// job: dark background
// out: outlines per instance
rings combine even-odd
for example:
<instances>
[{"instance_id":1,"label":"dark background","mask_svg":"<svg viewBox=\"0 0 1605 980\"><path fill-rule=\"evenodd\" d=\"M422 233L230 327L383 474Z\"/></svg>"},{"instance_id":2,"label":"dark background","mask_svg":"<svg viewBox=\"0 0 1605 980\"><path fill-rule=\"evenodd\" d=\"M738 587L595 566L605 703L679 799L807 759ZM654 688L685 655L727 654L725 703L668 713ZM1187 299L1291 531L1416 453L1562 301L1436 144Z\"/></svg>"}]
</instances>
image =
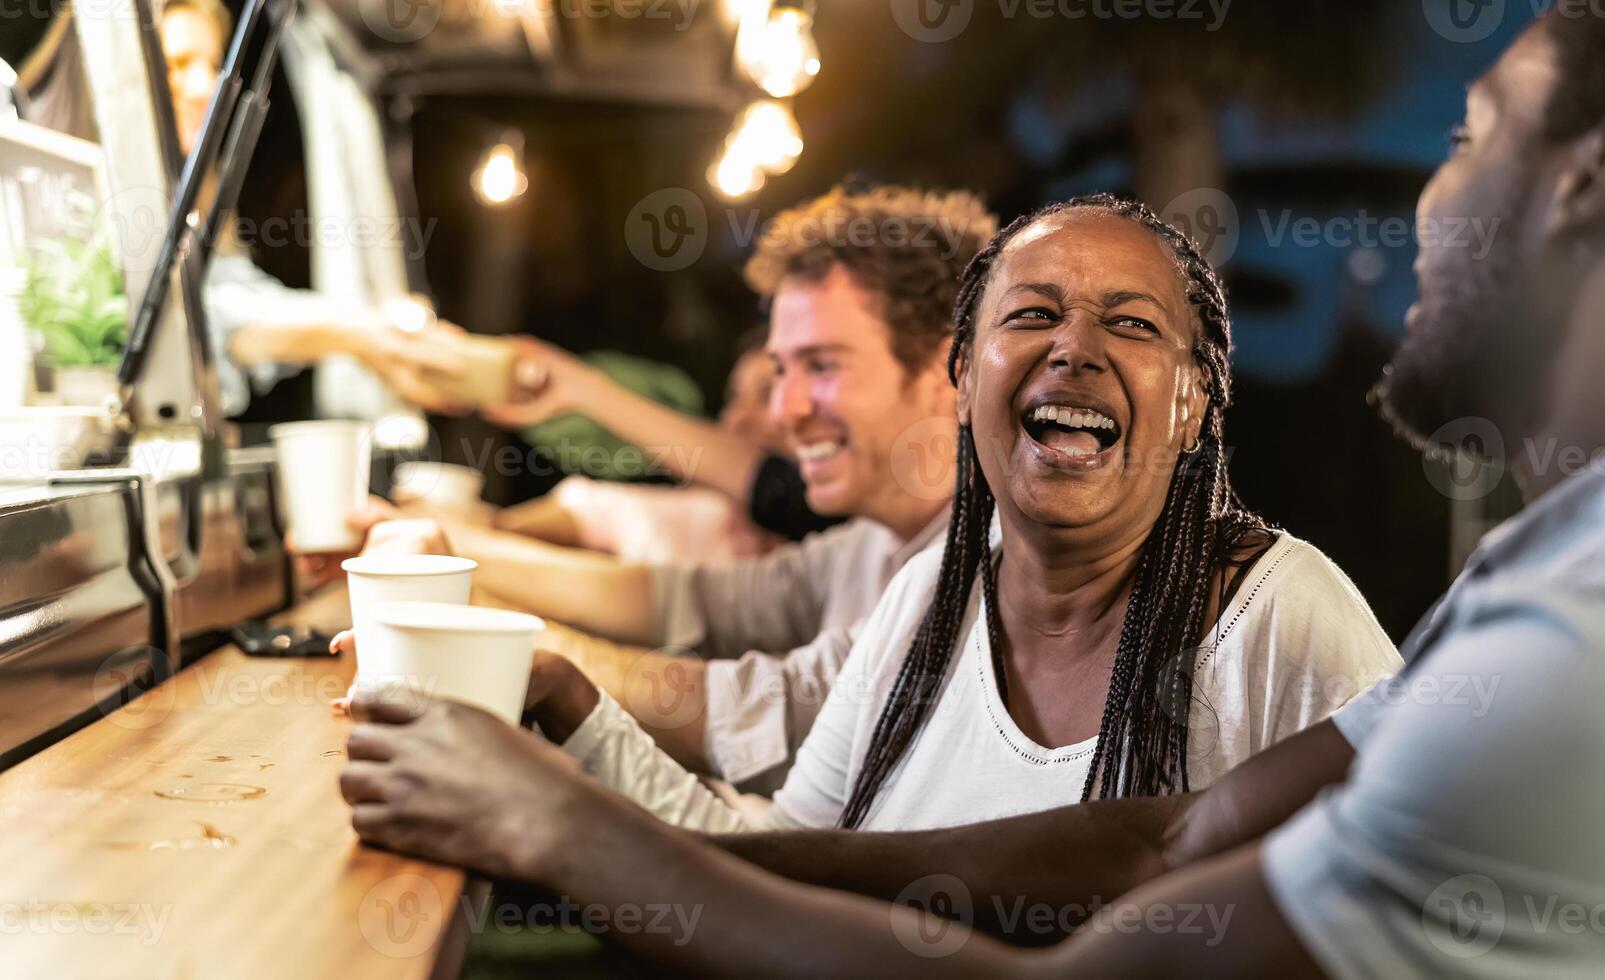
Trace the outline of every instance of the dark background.
<instances>
[{"instance_id":1,"label":"dark background","mask_svg":"<svg viewBox=\"0 0 1605 980\"><path fill-rule=\"evenodd\" d=\"M1097 189L1138 196L1159 208L1193 187L1223 191L1237 217L1220 231L1235 244L1223 266L1236 319L1236 405L1227 418L1234 478L1246 504L1327 552L1355 581L1397 640L1449 580L1449 502L1430 485L1419 454L1393 437L1366 399L1397 339L1411 294L1414 244L1275 240L1287 221L1410 218L1416 195L1445 152L1447 131L1460 119L1464 89L1532 15L1528 4L1510 4L1489 36L1470 42L1446 39L1425 14L1438 0L1234 1L1213 30L1207 3L1195 6L1205 19L1031 16L1025 0L974 0L967 29L952 41L925 44L898 28L888 0L823 1L814 9L822 72L793 105L807 144L798 165L740 204L721 201L704 175L730 123L730 113L639 106L604 100L420 96L395 115L412 141L418 213L434 223L423 268L441 314L481 333L531 332L576 350L617 349L674 363L694 376L716 408L737 337L763 316L738 276L747 243L732 233L850 175L859 179L974 189L1006 220L1047 201ZM702 195L708 210L707 247L684 272L658 273L635 260L624 240L626 218L643 196L672 186ZM298 127L286 93L264 132L241 209L248 218L305 210ZM530 190L510 208L491 211L472 197L467 177L495 133L509 125L524 133ZM307 283L307 255L289 247L257 259L293 286ZM5 57L26 43L28 26L8 23ZM280 410L305 396L277 391L259 412ZM527 482L498 489L508 498L540 489ZM1114 9L1090 0L1064 9Z\"/></svg>"}]
</instances>

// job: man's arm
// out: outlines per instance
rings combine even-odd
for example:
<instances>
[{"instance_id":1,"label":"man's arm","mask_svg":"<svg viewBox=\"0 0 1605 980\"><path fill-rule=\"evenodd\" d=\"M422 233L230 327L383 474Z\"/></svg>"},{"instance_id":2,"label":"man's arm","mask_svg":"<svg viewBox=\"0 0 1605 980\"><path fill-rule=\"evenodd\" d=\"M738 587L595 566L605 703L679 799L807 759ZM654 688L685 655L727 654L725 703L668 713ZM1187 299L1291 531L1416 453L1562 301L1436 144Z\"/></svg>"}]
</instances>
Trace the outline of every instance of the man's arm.
<instances>
[{"instance_id":1,"label":"man's arm","mask_svg":"<svg viewBox=\"0 0 1605 980\"><path fill-rule=\"evenodd\" d=\"M1027 907L1087 908L1168 872L1257 839L1309 802L1323 787L1342 781L1353 758L1353 749L1331 721L1325 721L1246 760L1205 792L1169 797L1104 800L979 824L920 832L784 831L714 837L711 841L726 851L791 879L891 900L922 879L940 873L960 880L973 898L977 926L1025 940L1052 938L1028 935L1029 925L1017 912Z\"/></svg>"},{"instance_id":2,"label":"man's arm","mask_svg":"<svg viewBox=\"0 0 1605 980\"><path fill-rule=\"evenodd\" d=\"M695 483L721 491L744 506L748 504L753 480L766 453L760 446L725 431L712 422L684 414L639 395L602 376L609 388L584 405L586 414L625 441L647 449L652 459L660 461L673 479L686 483Z\"/></svg>"},{"instance_id":3,"label":"man's arm","mask_svg":"<svg viewBox=\"0 0 1605 980\"><path fill-rule=\"evenodd\" d=\"M633 565L596 553L558 547L518 535L477 526L442 513L438 517L455 552L479 561L476 583L542 616L623 642L645 646L686 645L707 657L735 657L749 650L781 651L799 648L820 634L826 596L842 574L842 566L854 560L879 531L871 526L851 524L775 549L760 557L707 565Z\"/></svg>"},{"instance_id":4,"label":"man's arm","mask_svg":"<svg viewBox=\"0 0 1605 980\"><path fill-rule=\"evenodd\" d=\"M1289 925L1266 885L1257 842L1172 872L1122 898L1101 912L1094 924L1051 950L1034 972L1047 978L1084 977L1220 978L1275 977L1281 980L1321 980L1326 976Z\"/></svg>"},{"instance_id":5,"label":"man's arm","mask_svg":"<svg viewBox=\"0 0 1605 980\"><path fill-rule=\"evenodd\" d=\"M558 654L578 668L593 685L607 693L633 716L664 752L686 769L698 772L709 771L705 744L707 725L706 663L697 657L663 654L644 647L618 643L594 636L548 618L545 629L537 636L537 649ZM593 691L573 704L558 705L564 718L573 717L572 731L596 703ZM489 591L475 599L476 603L521 608L494 593ZM553 699L565 700L568 690L551 693Z\"/></svg>"},{"instance_id":6,"label":"man's arm","mask_svg":"<svg viewBox=\"0 0 1605 980\"><path fill-rule=\"evenodd\" d=\"M783 881L707 848L613 799L597 798L586 806L586 826L540 875L554 890L609 909L663 911L668 930L619 932L618 942L649 961L692 975L715 977L891 977L1217 977L1274 976L1291 980L1319 980L1322 974L1280 914L1261 877L1257 845L1251 844L1168 875L1108 905L1093 924L1076 937L1043 952L1009 947L921 908L886 903Z\"/></svg>"},{"instance_id":7,"label":"man's arm","mask_svg":"<svg viewBox=\"0 0 1605 980\"><path fill-rule=\"evenodd\" d=\"M824 704L825 697L852 643L849 629L828 630L805 647L778 656L753 650L738 660L708 660L607 641L550 621L537 644L570 660L598 687L614 698L673 760L691 771L716 774L755 792L763 789L745 784L755 774L715 768L715 760L750 745L766 745L777 739L787 750L763 774L793 756ZM721 710L721 724L710 753L710 710ZM723 685L719 699L710 703L710 685Z\"/></svg>"},{"instance_id":8,"label":"man's arm","mask_svg":"<svg viewBox=\"0 0 1605 980\"><path fill-rule=\"evenodd\" d=\"M507 725L482 710L448 702L382 701L366 691L351 706L360 723L351 733L340 791L353 808L352 824L365 842L499 875L537 882L587 904L653 927L613 930L616 940L644 958L693 975L741 977L892 976L1104 977L1242 976L1319 977L1314 966L1280 915L1260 875L1257 845L1250 845L1169 875L1113 905L1106 928L1095 927L1049 951L1020 950L971 932L967 926L916 909L785 881L664 824L576 772L573 761L536 735ZM470 753L478 765L461 764Z\"/></svg>"},{"instance_id":9,"label":"man's arm","mask_svg":"<svg viewBox=\"0 0 1605 980\"><path fill-rule=\"evenodd\" d=\"M1000 875L987 892L971 890L963 906L952 905L953 896L922 893L920 878L907 878L894 897L926 908L881 904L814 887L786 885L739 862L723 862L608 797L591 802L606 817L585 820L591 838L539 872L556 889L607 905L683 910L697 928L671 940L637 934L620 940L641 956L699 975L743 977L760 968L775 976L834 976L1177 977L1277 976L1294 980L1318 980L1324 975L1291 929L1264 884L1257 839L1302 807L1322 786L1341 780L1353 753L1333 725L1323 722L1269 765L1237 767L1232 785L1177 799L1167 809L1160 800L1126 800L1060 810L1072 822L1055 837L1015 851L1029 851L1036 864L1014 864L1008 872L1034 883L1035 895ZM1092 922L1075 937L1041 953L1004 947L965 926L994 918L999 893L1053 914L1041 919L1022 914L1022 926L1059 919L1062 910L1100 906ZM965 844L1013 829L1003 821L961 829ZM1149 857L1126 869L1099 854L1107 844L1130 857L1135 849ZM942 874L946 857L968 857L961 848L927 862L923 877ZM924 908L957 910L962 921L936 917ZM1153 879L1131 891L1131 879L1146 872ZM1052 875L1071 876L1068 887L1055 887ZM1031 938L1059 939L1052 930Z\"/></svg>"},{"instance_id":10,"label":"man's arm","mask_svg":"<svg viewBox=\"0 0 1605 980\"><path fill-rule=\"evenodd\" d=\"M614 643L550 622L538 640L538 647L558 653L577 666L592 683L609 694L634 717L664 752L685 768L700 772L709 771L705 742L707 726L707 664L699 658L659 653L645 648Z\"/></svg>"},{"instance_id":11,"label":"man's arm","mask_svg":"<svg viewBox=\"0 0 1605 980\"><path fill-rule=\"evenodd\" d=\"M562 547L580 547L579 530L573 515L549 492L540 497L496 511L492 519L493 526L498 529L534 538Z\"/></svg>"},{"instance_id":12,"label":"man's arm","mask_svg":"<svg viewBox=\"0 0 1605 980\"><path fill-rule=\"evenodd\" d=\"M752 482L765 453L762 448L706 420L685 415L630 390L572 354L543 341L522 337L513 339L521 351L517 376L523 389L521 400L481 409L486 418L504 427L521 429L572 410L586 415L624 440L651 451L675 479L713 487L745 505L749 500Z\"/></svg>"},{"instance_id":13,"label":"man's arm","mask_svg":"<svg viewBox=\"0 0 1605 980\"><path fill-rule=\"evenodd\" d=\"M458 414L471 408L448 393L442 384L460 380L465 365L446 342L462 329L443 320L422 331L398 330L393 318L378 309L339 301L317 291L288 287L240 255L219 255L209 266L204 288L208 327L216 347L232 363L257 375L266 364L307 365L334 354L353 356L404 398L428 410Z\"/></svg>"},{"instance_id":14,"label":"man's arm","mask_svg":"<svg viewBox=\"0 0 1605 980\"><path fill-rule=\"evenodd\" d=\"M786 649L818 626L817 564L805 545L790 545L759 559L681 573L666 597L656 594L664 582L648 568L589 552L565 548L443 516L436 520L393 520L372 526L368 541L405 537L416 539L410 550L406 541L389 541L392 550L446 551L476 560L475 589L546 618L550 626L542 646L567 656L634 716L672 758L689 769L709 772L708 739L709 669L699 658L650 651L664 642L658 607L661 601L678 611L665 614L683 630L697 622L710 651L774 644L773 649ZM808 674L813 687L828 688L828 678L811 676L845 656L845 643L829 630L807 645L795 671L787 672L779 656L771 673L785 674L788 694L794 673ZM784 744L789 717L787 704L760 702L752 689L747 714L767 710ZM392 508L373 508L373 520L395 515ZM807 713L810 719L819 694L815 692ZM741 722L750 726L758 722L744 715ZM842 531L829 540L840 546ZM745 696L727 689L726 698ZM785 744L775 762L784 761Z\"/></svg>"},{"instance_id":15,"label":"man's arm","mask_svg":"<svg viewBox=\"0 0 1605 980\"><path fill-rule=\"evenodd\" d=\"M582 550L563 548L522 536L443 518L439 521L408 522L443 528L451 553L476 560L475 585L540 616L625 643L654 646L660 641L653 611L652 577L646 567L623 563L614 558Z\"/></svg>"}]
</instances>

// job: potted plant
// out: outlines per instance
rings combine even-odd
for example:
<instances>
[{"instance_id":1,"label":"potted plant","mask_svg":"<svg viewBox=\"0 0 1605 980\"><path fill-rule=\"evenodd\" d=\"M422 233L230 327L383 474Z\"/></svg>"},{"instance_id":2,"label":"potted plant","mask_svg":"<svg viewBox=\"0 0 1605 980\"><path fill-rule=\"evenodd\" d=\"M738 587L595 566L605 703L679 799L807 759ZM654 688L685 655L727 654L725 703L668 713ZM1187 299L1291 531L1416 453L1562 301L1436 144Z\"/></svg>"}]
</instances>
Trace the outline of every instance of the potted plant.
<instances>
[{"instance_id":1,"label":"potted plant","mask_svg":"<svg viewBox=\"0 0 1605 980\"><path fill-rule=\"evenodd\" d=\"M123 290L122 275L109 247L102 242L61 239L39 243L27 265L27 276L18 304L23 320L42 338L45 357L54 370L56 391L68 405L98 405L116 391L115 369L120 359L128 324L128 302Z\"/></svg>"}]
</instances>

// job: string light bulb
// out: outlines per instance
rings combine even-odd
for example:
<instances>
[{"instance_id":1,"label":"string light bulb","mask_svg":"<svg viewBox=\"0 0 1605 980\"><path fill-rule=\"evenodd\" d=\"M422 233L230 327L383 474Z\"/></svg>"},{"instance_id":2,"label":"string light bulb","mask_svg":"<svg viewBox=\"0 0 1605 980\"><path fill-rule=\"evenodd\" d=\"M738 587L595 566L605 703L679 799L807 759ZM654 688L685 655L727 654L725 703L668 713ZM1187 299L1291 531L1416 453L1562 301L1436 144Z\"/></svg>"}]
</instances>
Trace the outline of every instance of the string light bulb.
<instances>
[{"instance_id":1,"label":"string light bulb","mask_svg":"<svg viewBox=\"0 0 1605 980\"><path fill-rule=\"evenodd\" d=\"M773 0L726 0L725 10L735 29L735 41L734 56L736 64L750 75L749 66L758 64L759 55L773 6Z\"/></svg>"},{"instance_id":2,"label":"string light bulb","mask_svg":"<svg viewBox=\"0 0 1605 980\"><path fill-rule=\"evenodd\" d=\"M719 194L729 200L742 200L757 192L765 182L764 170L756 161L742 154L737 148L727 145L724 151L709 169L708 181Z\"/></svg>"},{"instance_id":3,"label":"string light bulb","mask_svg":"<svg viewBox=\"0 0 1605 980\"><path fill-rule=\"evenodd\" d=\"M758 27L767 21L774 0L721 0L719 7L721 18L728 27L737 28L755 19Z\"/></svg>"},{"instance_id":4,"label":"string light bulb","mask_svg":"<svg viewBox=\"0 0 1605 980\"><path fill-rule=\"evenodd\" d=\"M770 174L784 173L793 166L801 154L804 145L799 126L789 108L782 103L771 100L758 100L749 105L738 118L729 139L730 148L741 157L751 160Z\"/></svg>"},{"instance_id":5,"label":"string light bulb","mask_svg":"<svg viewBox=\"0 0 1605 980\"><path fill-rule=\"evenodd\" d=\"M744 70L765 92L776 98L790 97L808 87L820 70L819 50L812 31L812 17L804 10L797 7L785 6L772 9L760 33L742 46L738 37L738 53Z\"/></svg>"},{"instance_id":6,"label":"string light bulb","mask_svg":"<svg viewBox=\"0 0 1605 980\"><path fill-rule=\"evenodd\" d=\"M473 175L472 182L476 195L482 203L494 207L506 206L527 191L528 181L521 164L522 138L515 132L509 132L485 153Z\"/></svg>"}]
</instances>

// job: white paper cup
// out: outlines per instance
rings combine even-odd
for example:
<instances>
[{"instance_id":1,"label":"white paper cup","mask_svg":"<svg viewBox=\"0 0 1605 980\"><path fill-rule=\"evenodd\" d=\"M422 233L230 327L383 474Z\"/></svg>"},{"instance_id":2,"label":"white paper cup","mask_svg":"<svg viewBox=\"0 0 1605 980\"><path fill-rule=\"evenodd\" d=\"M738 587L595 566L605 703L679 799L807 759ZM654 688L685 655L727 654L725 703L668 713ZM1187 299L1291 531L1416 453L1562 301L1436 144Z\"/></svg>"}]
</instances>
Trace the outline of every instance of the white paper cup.
<instances>
[{"instance_id":1,"label":"white paper cup","mask_svg":"<svg viewBox=\"0 0 1605 980\"><path fill-rule=\"evenodd\" d=\"M499 609L429 602L383 602L374 607L372 621L374 641L370 652L362 654L365 674L357 679L360 687L402 685L408 692L434 699L448 699L479 706L516 725L522 713L533 660L533 642L544 624L538 617Z\"/></svg>"},{"instance_id":2,"label":"white paper cup","mask_svg":"<svg viewBox=\"0 0 1605 980\"><path fill-rule=\"evenodd\" d=\"M463 367L462 378L445 380L440 383L441 390L455 400L474 405L499 404L507 401L511 396L516 351L512 344L501 338L466 335L450 337L451 354L459 360Z\"/></svg>"},{"instance_id":3,"label":"white paper cup","mask_svg":"<svg viewBox=\"0 0 1605 980\"><path fill-rule=\"evenodd\" d=\"M362 534L345 523L348 516L365 505L368 493L371 448L370 427L367 423L339 421L307 421L275 425L268 429L278 455L279 483L283 499L283 515L297 552L308 554L357 550L362 544Z\"/></svg>"},{"instance_id":4,"label":"white paper cup","mask_svg":"<svg viewBox=\"0 0 1605 980\"><path fill-rule=\"evenodd\" d=\"M471 513L479 508L484 481L480 473L466 466L429 461L412 461L398 464L392 475L392 494L398 500L410 499L423 501L432 507L462 513Z\"/></svg>"},{"instance_id":5,"label":"white paper cup","mask_svg":"<svg viewBox=\"0 0 1605 980\"><path fill-rule=\"evenodd\" d=\"M472 574L478 563L470 559L439 555L384 555L360 556L342 561L342 569L346 572L353 630L356 634L358 682L368 670L371 655L377 658L378 642L372 624L372 612L381 603L401 601L441 603L465 605L470 601Z\"/></svg>"}]
</instances>

